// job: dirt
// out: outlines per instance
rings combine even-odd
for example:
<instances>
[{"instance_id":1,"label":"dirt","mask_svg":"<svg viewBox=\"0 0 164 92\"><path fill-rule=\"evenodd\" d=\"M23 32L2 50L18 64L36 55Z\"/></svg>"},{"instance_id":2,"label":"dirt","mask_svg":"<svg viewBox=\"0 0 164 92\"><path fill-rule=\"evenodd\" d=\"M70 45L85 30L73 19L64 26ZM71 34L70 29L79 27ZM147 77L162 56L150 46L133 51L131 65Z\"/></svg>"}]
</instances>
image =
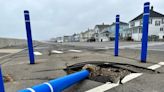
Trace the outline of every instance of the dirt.
<instances>
[{"instance_id":1,"label":"dirt","mask_svg":"<svg viewBox=\"0 0 164 92\"><path fill-rule=\"evenodd\" d=\"M102 68L98 66L89 64L87 64L82 68L85 69L89 69L91 72L89 78L91 80L92 80L105 83L107 82L116 83L122 79L127 75L131 73L130 71L122 69L110 67L108 68Z\"/></svg>"},{"instance_id":2,"label":"dirt","mask_svg":"<svg viewBox=\"0 0 164 92\"><path fill-rule=\"evenodd\" d=\"M3 77L4 82L13 82L14 80L10 74L7 74L4 76Z\"/></svg>"}]
</instances>

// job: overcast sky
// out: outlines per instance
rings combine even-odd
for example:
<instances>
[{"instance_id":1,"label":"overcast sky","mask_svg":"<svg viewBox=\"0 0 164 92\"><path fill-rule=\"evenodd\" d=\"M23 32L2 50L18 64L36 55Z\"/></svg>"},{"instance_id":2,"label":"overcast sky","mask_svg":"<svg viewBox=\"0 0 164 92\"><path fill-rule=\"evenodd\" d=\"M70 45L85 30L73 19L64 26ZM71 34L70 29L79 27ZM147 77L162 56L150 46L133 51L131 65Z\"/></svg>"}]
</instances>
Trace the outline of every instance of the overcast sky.
<instances>
[{"instance_id":1,"label":"overcast sky","mask_svg":"<svg viewBox=\"0 0 164 92\"><path fill-rule=\"evenodd\" d=\"M23 11L25 10L29 10L30 12L32 31L33 39L38 40L46 40L53 37L61 36L66 35L70 35L74 33L79 33L88 29L88 28L92 28L97 24L102 24L103 22L106 24L110 24L115 21L115 15L120 13L121 21L128 22L135 17L140 14L143 10L143 6L144 2L149 1L154 6L154 10L164 14L164 0L0 0L0 37L21 38L26 39L26 33L24 19Z\"/></svg>"}]
</instances>

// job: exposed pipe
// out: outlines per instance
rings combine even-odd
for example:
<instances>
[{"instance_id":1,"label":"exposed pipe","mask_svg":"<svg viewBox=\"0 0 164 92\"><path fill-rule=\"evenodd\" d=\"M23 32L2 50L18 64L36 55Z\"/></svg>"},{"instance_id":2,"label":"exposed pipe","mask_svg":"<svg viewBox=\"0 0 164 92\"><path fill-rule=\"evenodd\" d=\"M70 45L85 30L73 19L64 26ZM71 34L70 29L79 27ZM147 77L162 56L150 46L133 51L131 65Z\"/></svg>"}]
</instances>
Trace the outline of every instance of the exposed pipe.
<instances>
[{"instance_id":1,"label":"exposed pipe","mask_svg":"<svg viewBox=\"0 0 164 92\"><path fill-rule=\"evenodd\" d=\"M48 82L34 86L30 88L27 88L22 90L16 91L19 92L60 92L65 89L78 82L82 80L83 80L89 76L90 72L89 70L83 70L69 75L67 75L63 77L58 78L54 80L52 80Z\"/></svg>"}]
</instances>

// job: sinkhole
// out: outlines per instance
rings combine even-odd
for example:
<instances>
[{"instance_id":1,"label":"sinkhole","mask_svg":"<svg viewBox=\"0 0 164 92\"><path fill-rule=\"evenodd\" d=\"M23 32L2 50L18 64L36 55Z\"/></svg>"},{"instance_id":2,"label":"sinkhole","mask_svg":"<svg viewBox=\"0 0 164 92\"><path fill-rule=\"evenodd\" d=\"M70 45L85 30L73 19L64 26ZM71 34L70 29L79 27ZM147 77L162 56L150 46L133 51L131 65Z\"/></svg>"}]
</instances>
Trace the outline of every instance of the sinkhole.
<instances>
[{"instance_id":1,"label":"sinkhole","mask_svg":"<svg viewBox=\"0 0 164 92\"><path fill-rule=\"evenodd\" d=\"M129 64L119 63L108 62L96 61L92 61L88 62L78 63L70 66L66 66L68 67L63 70L66 71L67 74L69 74L79 71L83 69L88 69L90 70L90 74L88 78L90 80L96 81L99 82L104 83L108 82L115 83L121 82L122 79L126 76L132 73L146 73L155 74L160 73L160 72L153 70L142 67Z\"/></svg>"}]
</instances>

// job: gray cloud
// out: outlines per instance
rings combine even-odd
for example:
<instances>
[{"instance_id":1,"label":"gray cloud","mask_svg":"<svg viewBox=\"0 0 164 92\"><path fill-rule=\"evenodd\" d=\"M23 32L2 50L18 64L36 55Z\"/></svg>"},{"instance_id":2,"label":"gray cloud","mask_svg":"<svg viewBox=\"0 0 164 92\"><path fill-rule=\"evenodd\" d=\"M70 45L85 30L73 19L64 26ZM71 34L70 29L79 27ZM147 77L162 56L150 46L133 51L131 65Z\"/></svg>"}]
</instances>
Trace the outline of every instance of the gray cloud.
<instances>
[{"instance_id":1,"label":"gray cloud","mask_svg":"<svg viewBox=\"0 0 164 92\"><path fill-rule=\"evenodd\" d=\"M164 6L163 8L164 1L160 0L4 0L0 0L0 7L1 11L0 18L1 18L0 25L1 25L0 30L0 37L7 37L22 38L26 38L26 34L24 22L24 18L23 11L25 10L29 10L30 12L31 22L32 28L33 38L39 40L43 40L58 36L67 35L84 31L89 27L89 28L93 28L95 24L100 24L103 22L110 24L115 21L115 15L119 13L121 17L121 21L129 22L131 19L135 17L143 11L143 6L144 2L149 1L151 2L151 5L153 5L155 10L160 11L158 12L164 13Z\"/></svg>"}]
</instances>

